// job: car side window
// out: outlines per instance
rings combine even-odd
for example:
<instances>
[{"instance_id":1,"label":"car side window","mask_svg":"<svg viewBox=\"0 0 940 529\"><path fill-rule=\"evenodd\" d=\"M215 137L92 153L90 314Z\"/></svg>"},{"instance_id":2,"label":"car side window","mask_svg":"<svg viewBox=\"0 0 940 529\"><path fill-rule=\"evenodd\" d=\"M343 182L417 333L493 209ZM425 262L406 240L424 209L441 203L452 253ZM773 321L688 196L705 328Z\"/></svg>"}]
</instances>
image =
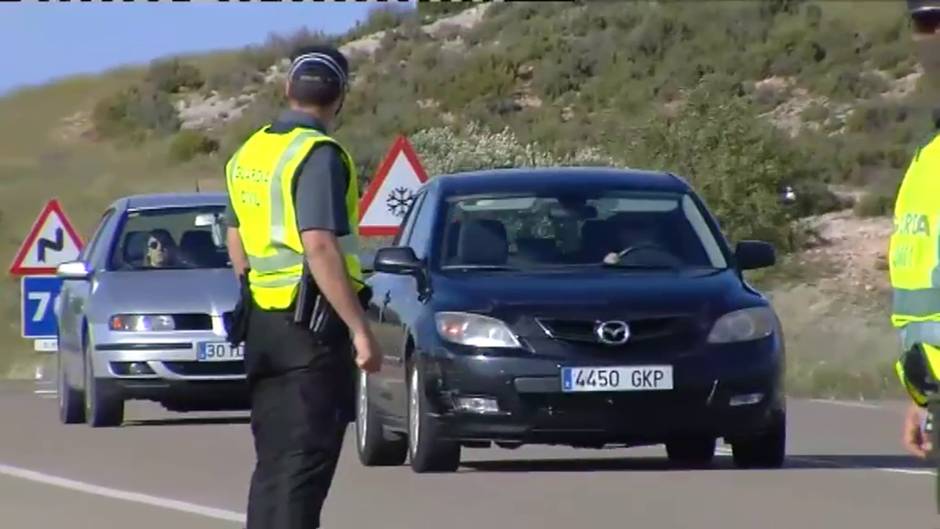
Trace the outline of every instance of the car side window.
<instances>
[{"instance_id":1,"label":"car side window","mask_svg":"<svg viewBox=\"0 0 940 529\"><path fill-rule=\"evenodd\" d=\"M101 260L98 258L102 248L107 244L107 238L103 235L108 232L108 227L114 217L115 210L109 209L102 217L88 245L84 248L80 259L94 266Z\"/></svg>"},{"instance_id":2,"label":"car side window","mask_svg":"<svg viewBox=\"0 0 940 529\"><path fill-rule=\"evenodd\" d=\"M428 253L428 249L434 225L434 221L436 209L429 200L425 200L420 210L416 212L416 217L409 238L406 243L414 251L417 259L425 259Z\"/></svg>"},{"instance_id":3,"label":"car side window","mask_svg":"<svg viewBox=\"0 0 940 529\"><path fill-rule=\"evenodd\" d=\"M416 195L404 218L402 226L393 243L393 246L398 246L407 245L413 227L425 195L423 192Z\"/></svg>"}]
</instances>

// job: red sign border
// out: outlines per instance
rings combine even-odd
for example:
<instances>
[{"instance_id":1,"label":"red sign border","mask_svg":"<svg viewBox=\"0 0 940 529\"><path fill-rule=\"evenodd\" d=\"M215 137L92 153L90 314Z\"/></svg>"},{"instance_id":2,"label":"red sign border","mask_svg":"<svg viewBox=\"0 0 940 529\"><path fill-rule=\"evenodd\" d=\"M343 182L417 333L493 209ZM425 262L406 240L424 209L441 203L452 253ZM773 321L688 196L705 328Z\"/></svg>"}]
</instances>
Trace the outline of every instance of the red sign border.
<instances>
[{"instance_id":1,"label":"red sign border","mask_svg":"<svg viewBox=\"0 0 940 529\"><path fill-rule=\"evenodd\" d=\"M428 181L428 176L411 144L404 135L398 135L376 172L375 177L370 183L359 203L359 220L361 221L372 204L378 192L388 175L393 164L400 153L404 153L405 157L412 166L419 180L422 184ZM390 226L366 226L358 228L360 235L369 236L393 236L397 234L401 224Z\"/></svg>"},{"instance_id":2,"label":"red sign border","mask_svg":"<svg viewBox=\"0 0 940 529\"><path fill-rule=\"evenodd\" d=\"M30 251L36 243L41 229L50 215L57 214L61 220L64 228L70 238L77 243L79 250L83 248L84 242L65 213L57 198L53 198L48 201L33 224L28 234L16 255L9 269L9 274L17 276L40 275L56 274L56 267L49 267L29 268L22 265Z\"/></svg>"}]
</instances>

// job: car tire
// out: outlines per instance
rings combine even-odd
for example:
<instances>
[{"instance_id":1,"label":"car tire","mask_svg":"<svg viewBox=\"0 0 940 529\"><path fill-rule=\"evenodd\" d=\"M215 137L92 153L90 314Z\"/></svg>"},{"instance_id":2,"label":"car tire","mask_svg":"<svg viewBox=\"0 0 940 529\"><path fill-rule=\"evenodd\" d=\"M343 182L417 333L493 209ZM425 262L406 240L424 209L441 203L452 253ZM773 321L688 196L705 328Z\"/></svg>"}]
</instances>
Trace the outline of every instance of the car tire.
<instances>
[{"instance_id":1,"label":"car tire","mask_svg":"<svg viewBox=\"0 0 940 529\"><path fill-rule=\"evenodd\" d=\"M408 446L406 438L385 432L384 426L378 413L369 397L369 378L366 372L360 370L357 394L356 426L357 442L357 449L360 462L365 466L395 466L402 465L406 460L408 453Z\"/></svg>"},{"instance_id":2,"label":"car tire","mask_svg":"<svg viewBox=\"0 0 940 529\"><path fill-rule=\"evenodd\" d=\"M83 393L72 386L68 379L68 375L62 357L64 353L60 350L57 354L57 396L59 411L59 416L61 424L76 424L85 422L85 408L83 398Z\"/></svg>"},{"instance_id":3,"label":"car tire","mask_svg":"<svg viewBox=\"0 0 940 529\"><path fill-rule=\"evenodd\" d=\"M413 361L409 368L408 399L408 455L412 470L417 473L442 472L454 472L459 468L461 453L461 447L459 443L440 439L437 430L437 426L427 414L428 400L423 388L423 379L421 371Z\"/></svg>"},{"instance_id":4,"label":"car tire","mask_svg":"<svg viewBox=\"0 0 940 529\"><path fill-rule=\"evenodd\" d=\"M701 467L708 466L713 461L716 449L716 437L703 437L701 438L685 438L667 442L666 446L667 455L671 463L684 467Z\"/></svg>"},{"instance_id":5,"label":"car tire","mask_svg":"<svg viewBox=\"0 0 940 529\"><path fill-rule=\"evenodd\" d=\"M769 428L759 435L751 438L736 440L731 443L734 464L739 468L781 468L785 462L786 444L786 412L781 410L774 413Z\"/></svg>"},{"instance_id":6,"label":"car tire","mask_svg":"<svg viewBox=\"0 0 940 529\"><path fill-rule=\"evenodd\" d=\"M84 398L86 422L90 427L117 427L123 423L124 409L124 399L109 387L105 381L94 377L91 360L86 348L84 357L85 373L85 391Z\"/></svg>"}]
</instances>

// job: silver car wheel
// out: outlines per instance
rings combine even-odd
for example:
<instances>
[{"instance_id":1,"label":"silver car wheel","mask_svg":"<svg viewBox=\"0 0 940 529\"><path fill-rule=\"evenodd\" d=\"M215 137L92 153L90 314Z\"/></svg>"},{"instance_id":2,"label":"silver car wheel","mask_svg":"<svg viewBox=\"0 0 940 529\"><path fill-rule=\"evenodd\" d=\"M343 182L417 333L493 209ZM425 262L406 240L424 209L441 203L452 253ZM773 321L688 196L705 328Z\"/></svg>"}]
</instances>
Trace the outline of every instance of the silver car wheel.
<instances>
[{"instance_id":1,"label":"silver car wheel","mask_svg":"<svg viewBox=\"0 0 940 529\"><path fill-rule=\"evenodd\" d=\"M419 441L420 429L420 404L417 366L412 370L411 380L409 386L409 450L413 459L417 451Z\"/></svg>"},{"instance_id":2,"label":"silver car wheel","mask_svg":"<svg viewBox=\"0 0 940 529\"><path fill-rule=\"evenodd\" d=\"M360 377L357 417L359 430L359 446L360 450L364 451L366 446L368 430L368 384L367 373L361 372Z\"/></svg>"}]
</instances>

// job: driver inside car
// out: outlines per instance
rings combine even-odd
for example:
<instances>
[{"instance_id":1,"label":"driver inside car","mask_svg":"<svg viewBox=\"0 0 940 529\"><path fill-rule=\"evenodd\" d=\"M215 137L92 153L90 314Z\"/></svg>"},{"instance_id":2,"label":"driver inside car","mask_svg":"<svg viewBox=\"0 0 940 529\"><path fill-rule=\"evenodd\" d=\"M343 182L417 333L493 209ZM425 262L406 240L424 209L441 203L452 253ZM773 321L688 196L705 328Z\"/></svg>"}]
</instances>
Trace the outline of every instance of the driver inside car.
<instances>
[{"instance_id":1,"label":"driver inside car","mask_svg":"<svg viewBox=\"0 0 940 529\"><path fill-rule=\"evenodd\" d=\"M160 229L156 229L151 231L148 238L144 263L145 267L160 268L173 266L177 256L177 249L171 235L165 230Z\"/></svg>"},{"instance_id":2,"label":"driver inside car","mask_svg":"<svg viewBox=\"0 0 940 529\"><path fill-rule=\"evenodd\" d=\"M617 219L613 218L609 221L613 227L615 244L613 246L613 250L604 257L604 263L609 264L618 264L626 255L625 250L640 249L652 247L659 247L653 231L649 225L624 219Z\"/></svg>"}]
</instances>

